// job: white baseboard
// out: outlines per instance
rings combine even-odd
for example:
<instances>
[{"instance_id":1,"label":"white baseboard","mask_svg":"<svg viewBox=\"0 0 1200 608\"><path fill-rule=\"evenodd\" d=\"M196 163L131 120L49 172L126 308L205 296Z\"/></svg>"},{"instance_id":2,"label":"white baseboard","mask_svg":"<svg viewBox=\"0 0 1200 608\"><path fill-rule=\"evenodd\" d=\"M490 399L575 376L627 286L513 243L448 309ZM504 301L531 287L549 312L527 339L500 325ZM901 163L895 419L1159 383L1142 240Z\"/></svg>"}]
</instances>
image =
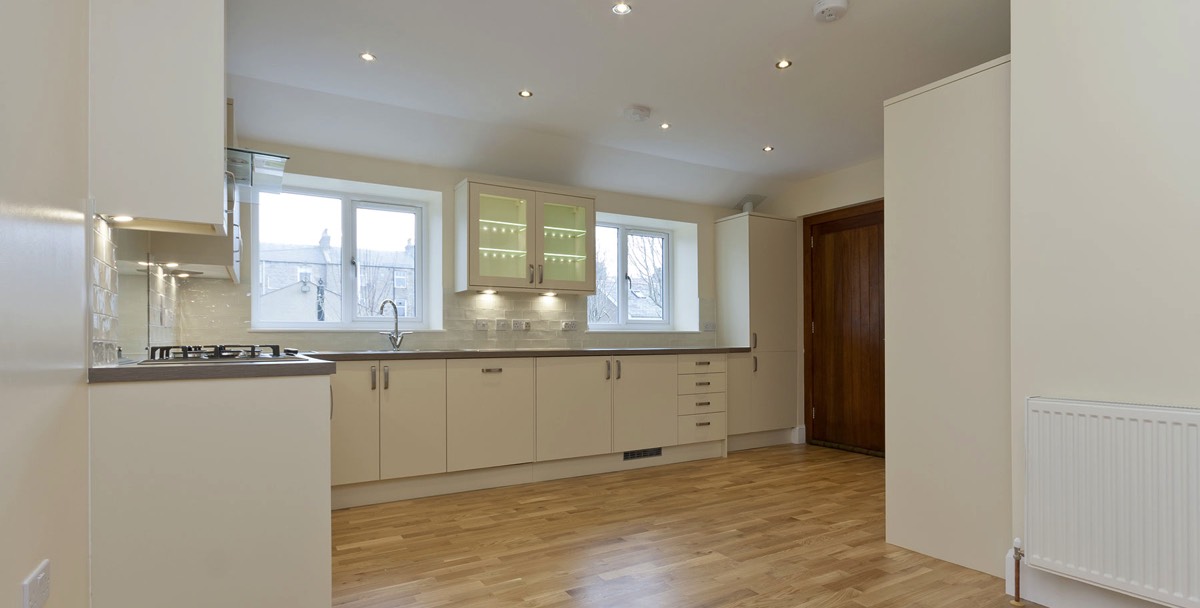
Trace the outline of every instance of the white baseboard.
<instances>
[{"instance_id":1,"label":"white baseboard","mask_svg":"<svg viewBox=\"0 0 1200 608\"><path fill-rule=\"evenodd\" d=\"M728 436L729 450L731 452L785 444L803 444L806 430L802 427L780 429L767 431Z\"/></svg>"},{"instance_id":2,"label":"white baseboard","mask_svg":"<svg viewBox=\"0 0 1200 608\"><path fill-rule=\"evenodd\" d=\"M1158 604L1033 568L1023 564L1021 571L1022 599L1039 604L1048 608L1073 608L1077 607L1098 608L1159 608ZM1015 591L1014 580L1014 564L1012 552L1010 549L1006 555L1006 594L1013 595Z\"/></svg>"},{"instance_id":3,"label":"white baseboard","mask_svg":"<svg viewBox=\"0 0 1200 608\"><path fill-rule=\"evenodd\" d=\"M661 456L625 461L620 453L570 459L530 463L408 478L395 479L332 487L332 506L333 510L432 496L618 471L629 470L710 458L719 458L725 456L725 441L701 443L664 447Z\"/></svg>"}]
</instances>

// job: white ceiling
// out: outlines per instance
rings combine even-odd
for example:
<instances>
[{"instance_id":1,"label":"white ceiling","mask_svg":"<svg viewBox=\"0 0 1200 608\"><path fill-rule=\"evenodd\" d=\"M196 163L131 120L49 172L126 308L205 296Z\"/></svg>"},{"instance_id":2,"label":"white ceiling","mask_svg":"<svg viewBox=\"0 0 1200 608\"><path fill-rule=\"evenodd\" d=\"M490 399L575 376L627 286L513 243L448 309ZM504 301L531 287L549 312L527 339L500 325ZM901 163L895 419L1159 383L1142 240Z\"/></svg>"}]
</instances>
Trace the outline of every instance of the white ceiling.
<instances>
[{"instance_id":1,"label":"white ceiling","mask_svg":"<svg viewBox=\"0 0 1200 608\"><path fill-rule=\"evenodd\" d=\"M524 178L716 204L734 204L743 193L778 193L784 184L872 159L882 155L882 101L1009 52L1009 0L851 0L847 17L826 25L812 19L812 0L631 0L634 13L620 18L611 12L612 0L228 0L227 65L242 136ZM650 122L633 123L620 115L633 102L653 108ZM784 57L796 62L789 70L775 70L773 62ZM380 57L369 65L357 57L365 49ZM515 95L523 87L535 92L528 101Z\"/></svg>"}]
</instances>

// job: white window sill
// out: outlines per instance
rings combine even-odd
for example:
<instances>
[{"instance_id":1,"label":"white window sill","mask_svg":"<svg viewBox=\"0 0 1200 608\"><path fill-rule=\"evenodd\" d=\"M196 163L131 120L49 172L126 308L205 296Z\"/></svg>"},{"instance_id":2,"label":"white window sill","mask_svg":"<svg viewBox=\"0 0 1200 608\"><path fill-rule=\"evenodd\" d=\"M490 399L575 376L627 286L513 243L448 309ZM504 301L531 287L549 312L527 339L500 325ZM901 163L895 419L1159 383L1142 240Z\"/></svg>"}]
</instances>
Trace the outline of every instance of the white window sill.
<instances>
[{"instance_id":1,"label":"white window sill","mask_svg":"<svg viewBox=\"0 0 1200 608\"><path fill-rule=\"evenodd\" d=\"M247 333L367 333L390 332L393 328L389 325L388 327L366 328L344 328L338 327L334 328L304 327L300 328L292 327L251 327ZM407 328L401 325L400 332L425 333L444 333L445 329L413 328Z\"/></svg>"},{"instance_id":2,"label":"white window sill","mask_svg":"<svg viewBox=\"0 0 1200 608\"><path fill-rule=\"evenodd\" d=\"M624 328L620 329L588 329L583 333L608 334L651 334L655 333L676 334L691 334L712 333L714 332L704 332L696 330L679 330L666 328L640 329L635 329Z\"/></svg>"}]
</instances>

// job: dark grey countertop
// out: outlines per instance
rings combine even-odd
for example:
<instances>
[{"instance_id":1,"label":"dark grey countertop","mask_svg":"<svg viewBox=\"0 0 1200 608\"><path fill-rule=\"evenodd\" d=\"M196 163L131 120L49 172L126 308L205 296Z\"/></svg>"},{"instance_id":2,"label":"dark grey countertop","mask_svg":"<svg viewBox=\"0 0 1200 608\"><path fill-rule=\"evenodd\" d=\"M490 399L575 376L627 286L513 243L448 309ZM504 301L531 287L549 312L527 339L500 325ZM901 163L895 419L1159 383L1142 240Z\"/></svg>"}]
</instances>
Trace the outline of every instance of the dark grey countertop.
<instances>
[{"instance_id":1,"label":"dark grey countertop","mask_svg":"<svg viewBox=\"0 0 1200 608\"><path fill-rule=\"evenodd\" d=\"M302 353L307 356L330 361L397 360L506 358L596 356L666 355L679 354L722 354L751 352L748 347L714 347L694 348L680 347L678 348L611 348L557 349L481 349L459 350L403 350L399 351L381 350L330 352L323 351Z\"/></svg>"},{"instance_id":2,"label":"dark grey countertop","mask_svg":"<svg viewBox=\"0 0 1200 608\"><path fill-rule=\"evenodd\" d=\"M336 366L333 362L308 357L301 361L282 361L164 364L146 365L130 364L111 367L93 367L88 370L88 383L221 379L254 378L320 375L330 375L336 372Z\"/></svg>"}]
</instances>

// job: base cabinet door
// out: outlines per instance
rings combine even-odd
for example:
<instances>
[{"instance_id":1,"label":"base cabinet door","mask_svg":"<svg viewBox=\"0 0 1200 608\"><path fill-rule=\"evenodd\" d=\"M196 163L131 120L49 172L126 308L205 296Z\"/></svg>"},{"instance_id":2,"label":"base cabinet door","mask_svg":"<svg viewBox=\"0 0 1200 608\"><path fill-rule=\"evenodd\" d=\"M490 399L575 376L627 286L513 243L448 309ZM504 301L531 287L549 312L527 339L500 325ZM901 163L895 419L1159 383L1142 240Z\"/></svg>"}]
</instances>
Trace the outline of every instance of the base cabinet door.
<instances>
[{"instance_id":1,"label":"base cabinet door","mask_svg":"<svg viewBox=\"0 0 1200 608\"><path fill-rule=\"evenodd\" d=\"M536 359L536 460L541 461L612 453L612 436L613 410L612 406L613 360L609 357L554 357Z\"/></svg>"},{"instance_id":2,"label":"base cabinet door","mask_svg":"<svg viewBox=\"0 0 1200 608\"><path fill-rule=\"evenodd\" d=\"M501 358L493 359L447 360L446 394L447 426L447 470L458 471L530 462L534 460L535 396L534 359Z\"/></svg>"},{"instance_id":3,"label":"base cabinet door","mask_svg":"<svg viewBox=\"0 0 1200 608\"><path fill-rule=\"evenodd\" d=\"M618 452L649 448L678 445L677 382L678 357L673 355L647 355L643 356L619 356L614 358L613 421L613 451Z\"/></svg>"},{"instance_id":4,"label":"base cabinet door","mask_svg":"<svg viewBox=\"0 0 1200 608\"><path fill-rule=\"evenodd\" d=\"M442 473L447 471L446 452L446 360L418 360L414 361L380 361L379 457L380 461L380 479L386 479Z\"/></svg>"},{"instance_id":5,"label":"base cabinet door","mask_svg":"<svg viewBox=\"0 0 1200 608\"><path fill-rule=\"evenodd\" d=\"M797 352L776 352L760 351L751 356L752 372L751 394L756 430L772 430L796 427L798 422L797 373Z\"/></svg>"},{"instance_id":6,"label":"base cabinet door","mask_svg":"<svg viewBox=\"0 0 1200 608\"><path fill-rule=\"evenodd\" d=\"M333 401L331 416L331 485L338 485L380 480L379 403L379 361L345 361L337 363L337 371L331 378L332 397Z\"/></svg>"},{"instance_id":7,"label":"base cabinet door","mask_svg":"<svg viewBox=\"0 0 1200 608\"><path fill-rule=\"evenodd\" d=\"M758 428L752 401L752 383L754 378L753 365L751 355L747 353L728 354L727 365L727 421L729 434L734 435L755 432L765 429Z\"/></svg>"}]
</instances>

